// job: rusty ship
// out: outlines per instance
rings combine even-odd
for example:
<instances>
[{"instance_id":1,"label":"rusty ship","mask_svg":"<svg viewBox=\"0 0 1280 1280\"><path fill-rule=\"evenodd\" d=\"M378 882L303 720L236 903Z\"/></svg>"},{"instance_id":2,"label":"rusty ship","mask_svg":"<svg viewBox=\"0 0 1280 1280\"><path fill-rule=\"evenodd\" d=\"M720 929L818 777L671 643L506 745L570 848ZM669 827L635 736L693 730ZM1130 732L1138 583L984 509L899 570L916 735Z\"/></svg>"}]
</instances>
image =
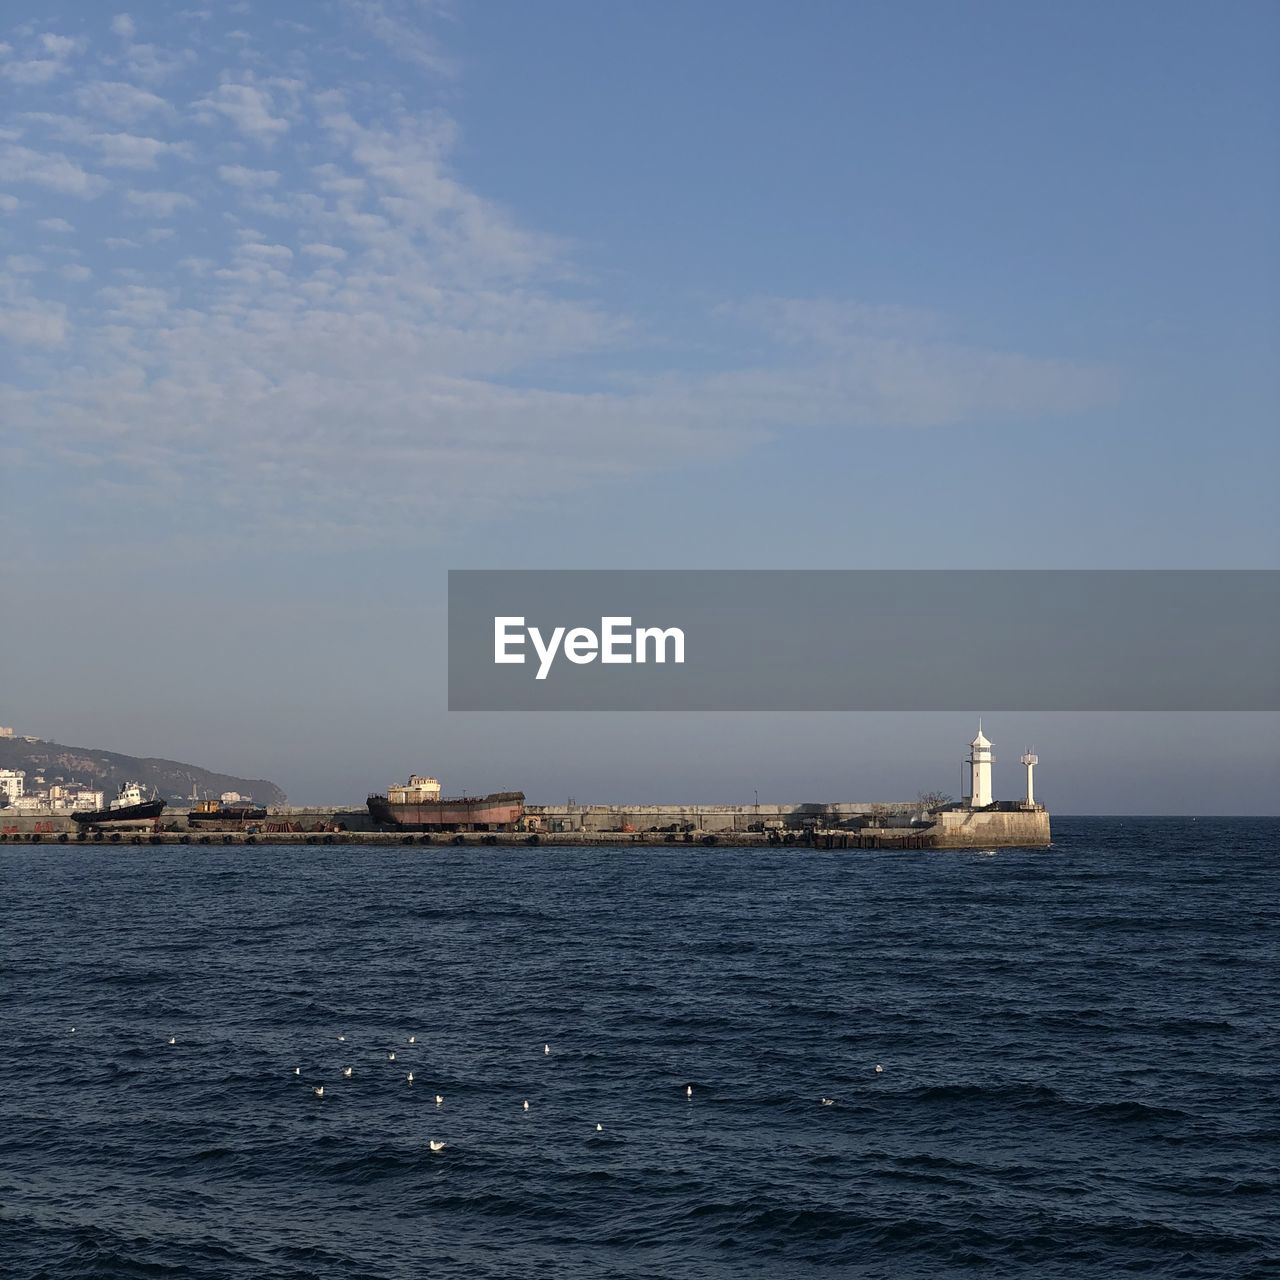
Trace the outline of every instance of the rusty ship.
<instances>
[{"instance_id":1,"label":"rusty ship","mask_svg":"<svg viewBox=\"0 0 1280 1280\"><path fill-rule=\"evenodd\" d=\"M266 808L254 805L250 802L225 802L204 800L200 802L187 815L189 828L222 831L233 831L242 829L248 824L265 820L267 816Z\"/></svg>"},{"instance_id":2,"label":"rusty ship","mask_svg":"<svg viewBox=\"0 0 1280 1280\"><path fill-rule=\"evenodd\" d=\"M481 796L442 797L440 781L432 777L412 775L407 783L391 785L385 795L371 795L366 799L370 817L381 826L410 830L497 831L514 829L524 816L524 793L518 791L496 792Z\"/></svg>"}]
</instances>

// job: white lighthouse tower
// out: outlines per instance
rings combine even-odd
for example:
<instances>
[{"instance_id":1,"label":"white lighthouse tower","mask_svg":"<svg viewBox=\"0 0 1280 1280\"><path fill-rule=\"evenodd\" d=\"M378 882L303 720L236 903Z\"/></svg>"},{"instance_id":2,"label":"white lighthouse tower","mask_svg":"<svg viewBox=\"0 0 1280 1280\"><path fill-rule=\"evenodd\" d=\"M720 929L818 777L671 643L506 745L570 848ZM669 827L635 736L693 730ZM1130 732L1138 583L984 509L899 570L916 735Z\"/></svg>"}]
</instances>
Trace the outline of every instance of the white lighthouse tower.
<instances>
[{"instance_id":1,"label":"white lighthouse tower","mask_svg":"<svg viewBox=\"0 0 1280 1280\"><path fill-rule=\"evenodd\" d=\"M1038 756L1029 750L1020 757L1020 761L1026 768L1026 789L1025 808L1035 808L1033 784L1033 771L1038 762Z\"/></svg>"},{"instance_id":2,"label":"white lighthouse tower","mask_svg":"<svg viewBox=\"0 0 1280 1280\"><path fill-rule=\"evenodd\" d=\"M994 759L992 743L984 736L980 720L977 735L970 745L971 749L969 762L971 771L970 805L974 808L984 808L992 803L991 769Z\"/></svg>"}]
</instances>

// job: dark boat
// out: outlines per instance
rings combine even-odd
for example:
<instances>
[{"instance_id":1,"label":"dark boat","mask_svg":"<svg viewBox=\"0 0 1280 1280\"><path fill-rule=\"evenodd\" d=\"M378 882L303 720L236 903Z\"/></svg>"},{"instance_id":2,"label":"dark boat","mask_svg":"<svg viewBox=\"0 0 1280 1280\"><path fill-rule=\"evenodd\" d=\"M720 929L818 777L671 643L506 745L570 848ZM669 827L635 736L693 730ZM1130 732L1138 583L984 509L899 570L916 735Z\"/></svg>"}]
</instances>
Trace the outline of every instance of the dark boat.
<instances>
[{"instance_id":1,"label":"dark boat","mask_svg":"<svg viewBox=\"0 0 1280 1280\"><path fill-rule=\"evenodd\" d=\"M371 818L380 825L410 830L495 830L512 829L524 817L524 792L497 792L477 797L442 797L437 779L414 775L407 784L397 784L389 788L388 795L371 795L366 800Z\"/></svg>"},{"instance_id":2,"label":"dark boat","mask_svg":"<svg viewBox=\"0 0 1280 1280\"><path fill-rule=\"evenodd\" d=\"M155 796L153 791L151 799L144 799L141 783L133 782L122 784L119 794L106 809L91 811L76 811L71 813L72 820L81 826L92 827L114 824L149 822L159 818L165 806L164 800Z\"/></svg>"},{"instance_id":3,"label":"dark boat","mask_svg":"<svg viewBox=\"0 0 1280 1280\"><path fill-rule=\"evenodd\" d=\"M200 804L188 813L188 826L193 827L201 827L213 829L235 830L251 822L264 820L267 815L266 807L257 807L249 803L233 803L227 804L209 801Z\"/></svg>"}]
</instances>

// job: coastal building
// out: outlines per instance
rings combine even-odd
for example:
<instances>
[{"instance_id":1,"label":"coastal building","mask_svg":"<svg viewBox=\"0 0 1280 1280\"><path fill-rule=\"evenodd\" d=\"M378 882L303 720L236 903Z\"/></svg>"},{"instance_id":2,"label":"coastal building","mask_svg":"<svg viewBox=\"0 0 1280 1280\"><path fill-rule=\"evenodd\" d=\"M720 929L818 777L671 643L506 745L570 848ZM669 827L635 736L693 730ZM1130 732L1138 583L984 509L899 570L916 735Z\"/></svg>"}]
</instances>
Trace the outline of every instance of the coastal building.
<instances>
[{"instance_id":1,"label":"coastal building","mask_svg":"<svg viewBox=\"0 0 1280 1280\"><path fill-rule=\"evenodd\" d=\"M23 771L0 770L0 791L8 796L10 808L16 813L35 814L68 814L81 811L93 811L104 807L104 793L100 790L74 785L53 784L46 788L26 789Z\"/></svg>"}]
</instances>

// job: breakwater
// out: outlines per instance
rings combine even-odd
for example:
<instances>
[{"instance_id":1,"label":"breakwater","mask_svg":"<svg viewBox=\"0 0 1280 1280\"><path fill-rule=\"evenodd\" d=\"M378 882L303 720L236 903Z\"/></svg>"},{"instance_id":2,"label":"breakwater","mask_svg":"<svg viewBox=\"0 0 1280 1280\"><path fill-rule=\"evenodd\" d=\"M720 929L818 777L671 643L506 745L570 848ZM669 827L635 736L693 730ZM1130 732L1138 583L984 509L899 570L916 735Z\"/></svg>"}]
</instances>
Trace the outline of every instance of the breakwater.
<instances>
[{"instance_id":1,"label":"breakwater","mask_svg":"<svg viewBox=\"0 0 1280 1280\"><path fill-rule=\"evenodd\" d=\"M1050 842L1049 817L1045 810L975 811L961 809L937 814L933 822L901 826L863 825L851 828L806 827L801 829L752 831L660 830L630 831L625 830L418 832L398 830L351 830L341 820L341 810L310 823L270 821L234 830L202 830L160 820L158 824L120 829L79 830L68 818L60 820L29 818L22 822L0 824L0 843L107 844L121 846L168 845L229 846L267 844L291 845L522 846L666 846L803 847L833 849L892 849L1046 847Z\"/></svg>"}]
</instances>

